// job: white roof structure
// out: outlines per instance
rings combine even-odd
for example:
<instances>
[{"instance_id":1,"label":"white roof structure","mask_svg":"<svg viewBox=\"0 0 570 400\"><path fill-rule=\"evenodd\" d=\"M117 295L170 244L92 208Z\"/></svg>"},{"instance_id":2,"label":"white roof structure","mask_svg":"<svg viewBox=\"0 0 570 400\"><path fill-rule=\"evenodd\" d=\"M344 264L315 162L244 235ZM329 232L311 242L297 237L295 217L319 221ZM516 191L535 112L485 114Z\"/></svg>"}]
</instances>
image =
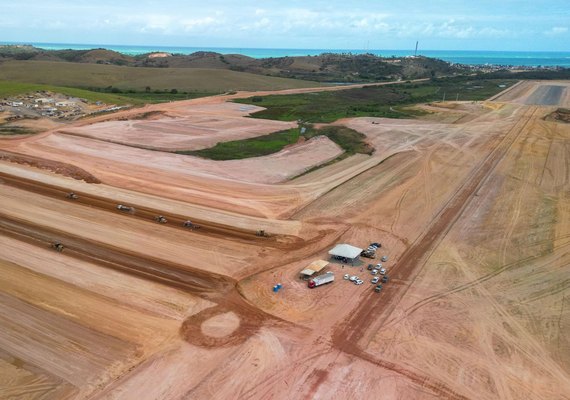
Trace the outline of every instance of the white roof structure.
<instances>
[{"instance_id":1,"label":"white roof structure","mask_svg":"<svg viewBox=\"0 0 570 400\"><path fill-rule=\"evenodd\" d=\"M356 247L348 244L338 244L332 249L328 252L330 256L344 257L348 259L353 259L359 256L362 251L362 249Z\"/></svg>"}]
</instances>

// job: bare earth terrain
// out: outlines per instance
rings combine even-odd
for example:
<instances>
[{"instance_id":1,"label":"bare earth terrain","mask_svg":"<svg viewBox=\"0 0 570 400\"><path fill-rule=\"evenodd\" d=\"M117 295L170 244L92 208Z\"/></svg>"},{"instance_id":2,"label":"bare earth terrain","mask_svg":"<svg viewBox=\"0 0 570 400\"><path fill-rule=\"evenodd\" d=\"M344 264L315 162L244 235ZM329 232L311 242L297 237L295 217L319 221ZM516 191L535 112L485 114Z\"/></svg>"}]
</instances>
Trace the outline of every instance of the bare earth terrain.
<instances>
[{"instance_id":1,"label":"bare earth terrain","mask_svg":"<svg viewBox=\"0 0 570 400\"><path fill-rule=\"evenodd\" d=\"M290 128L295 124L246 118L258 108L228 103L227 99L252 95L245 93L149 106L142 111L161 111L155 119L135 119L140 109L99 117L29 137L0 141L0 398L17 399L570 399L570 177L570 124L543 119L559 107L570 107L569 82L522 82L488 102L423 105L431 114L426 119L402 120L355 118L335 122L363 133L376 151L372 156L359 154L302 175L306 171L338 157L343 150L324 136L296 144L270 156L219 162L156 150L197 149ZM333 262L326 267L336 278L332 284L309 289L298 273L314 260L328 258L327 251L339 242L365 247L371 242L381 242L390 281L376 294L366 263L354 267ZM362 277L363 286L341 278L346 273ZM117 203L134 207L130 212L118 211ZM153 221L160 214L169 221L163 225ZM56 242L64 244L62 253L50 247ZM271 289L279 282L284 286L277 294ZM65 197L71 190L79 197L74 200ZM181 226L191 219L194 229Z\"/></svg>"}]
</instances>

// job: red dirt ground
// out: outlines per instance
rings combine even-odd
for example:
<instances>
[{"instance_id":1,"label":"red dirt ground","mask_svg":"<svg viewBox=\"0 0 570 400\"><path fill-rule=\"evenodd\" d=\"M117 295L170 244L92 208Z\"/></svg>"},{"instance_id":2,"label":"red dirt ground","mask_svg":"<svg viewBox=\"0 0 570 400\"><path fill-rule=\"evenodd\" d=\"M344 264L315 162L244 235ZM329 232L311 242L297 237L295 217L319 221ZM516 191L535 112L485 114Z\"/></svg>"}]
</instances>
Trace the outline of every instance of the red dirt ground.
<instances>
[{"instance_id":1,"label":"red dirt ground","mask_svg":"<svg viewBox=\"0 0 570 400\"><path fill-rule=\"evenodd\" d=\"M426 105L432 113L426 120L351 119L336 122L364 133L376 150L373 156L357 155L291 180L298 172L338 155L339 148L326 139L306 142L271 156L225 163L210 162L52 131L20 140L0 141L0 148L12 157L0 161L0 272L0 394L4 397L39 399L179 399L196 398L297 399L322 398L353 399L570 399L569 285L570 251L570 125L543 119L568 99L554 106L524 105L534 90L550 99L546 82L521 83L489 103ZM235 134L220 127L220 120L241 120L245 111L223 102L228 97L217 97L145 107L168 115L151 121L85 122L65 130L90 133L136 125L154 127L152 146L169 146L171 121L187 121L209 112L213 120L200 119L200 129L211 129L222 141ZM365 265L328 264L336 279L332 284L310 290L298 273L315 259L328 259L328 250L338 242L364 247L379 240L390 280L375 294ZM102 182L97 184L71 178L80 170ZM341 278L346 273L363 278L361 287ZM181 227L187 218L203 226L193 231ZM133 205L136 211L121 214L115 204ZM119 112L113 119L129 118L142 111ZM166 215L167 224L154 223L155 215ZM260 132L275 125L258 120ZM50 247L56 241L65 245L61 253ZM76 201L64 197L70 190L80 195ZM123 132L128 140L139 140L132 133ZM271 291L277 282L283 285L278 293ZM262 228L269 237L254 235Z\"/></svg>"}]
</instances>

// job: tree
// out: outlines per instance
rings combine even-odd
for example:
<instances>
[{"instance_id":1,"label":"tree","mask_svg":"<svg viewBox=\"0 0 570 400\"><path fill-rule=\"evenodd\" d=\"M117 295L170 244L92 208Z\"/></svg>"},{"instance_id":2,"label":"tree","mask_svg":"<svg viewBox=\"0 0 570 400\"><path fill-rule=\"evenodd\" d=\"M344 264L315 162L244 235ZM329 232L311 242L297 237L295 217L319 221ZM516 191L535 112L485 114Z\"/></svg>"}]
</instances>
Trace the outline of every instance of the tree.
<instances>
[{"instance_id":1,"label":"tree","mask_svg":"<svg viewBox=\"0 0 570 400\"><path fill-rule=\"evenodd\" d=\"M171 89L170 93L173 94L177 94L178 93L177 89Z\"/></svg>"},{"instance_id":2,"label":"tree","mask_svg":"<svg viewBox=\"0 0 570 400\"><path fill-rule=\"evenodd\" d=\"M150 86L146 86L145 88L145 92L148 93L152 92L151 91L151 87Z\"/></svg>"}]
</instances>

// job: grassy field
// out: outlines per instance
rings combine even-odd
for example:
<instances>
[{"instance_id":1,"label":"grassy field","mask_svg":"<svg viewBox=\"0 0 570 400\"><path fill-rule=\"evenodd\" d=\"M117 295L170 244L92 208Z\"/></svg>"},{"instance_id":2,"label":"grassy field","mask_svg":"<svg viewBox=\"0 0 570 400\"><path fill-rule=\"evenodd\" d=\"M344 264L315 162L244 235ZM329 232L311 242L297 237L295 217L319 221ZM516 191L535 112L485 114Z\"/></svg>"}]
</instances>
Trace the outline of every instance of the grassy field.
<instances>
[{"instance_id":1,"label":"grassy field","mask_svg":"<svg viewBox=\"0 0 570 400\"><path fill-rule=\"evenodd\" d=\"M109 104L142 104L144 101L110 93L101 93L80 89L47 85L7 81L0 80L0 98L6 98L23 94L36 91L49 91L63 94L69 96L83 98L91 102L100 101Z\"/></svg>"},{"instance_id":2,"label":"grassy field","mask_svg":"<svg viewBox=\"0 0 570 400\"><path fill-rule=\"evenodd\" d=\"M374 150L372 147L365 142L366 136L363 134L352 129L342 126L326 126L317 130L313 129L308 129L304 135L306 139L321 135L327 136L331 140L340 146L348 156L356 153L368 154L372 154Z\"/></svg>"},{"instance_id":3,"label":"grassy field","mask_svg":"<svg viewBox=\"0 0 570 400\"><path fill-rule=\"evenodd\" d=\"M299 131L296 127L285 131L276 132L266 135L248 139L218 143L215 147L194 151L178 151L177 154L183 154L192 155L215 160L224 160L241 159L261 156L271 154L279 151L286 146L297 142L299 138Z\"/></svg>"},{"instance_id":4,"label":"grassy field","mask_svg":"<svg viewBox=\"0 0 570 400\"><path fill-rule=\"evenodd\" d=\"M194 151L179 151L176 153L191 155L216 160L227 160L240 159L263 156L275 153L281 150L286 146L296 143L300 137L299 128L293 128L285 131L276 132L266 135L242 140L219 143L215 146L210 148ZM345 152L343 157L357 153L372 154L373 150L365 141L365 135L348 128L340 126L330 126L319 129L315 129L311 126L306 126L306 130L303 136L307 139L317 136L322 135L326 136L341 147Z\"/></svg>"},{"instance_id":5,"label":"grassy field","mask_svg":"<svg viewBox=\"0 0 570 400\"><path fill-rule=\"evenodd\" d=\"M202 92L217 93L234 90L271 90L320 86L321 84L313 82L282 78L271 77L227 70L216 69L172 68L149 68L94 64L42 61L6 61L1 64L0 73L0 80L79 88L104 88L113 87L123 90L135 90L142 93L148 86L152 92L156 90L162 91L175 89L179 92Z\"/></svg>"},{"instance_id":6,"label":"grassy field","mask_svg":"<svg viewBox=\"0 0 570 400\"><path fill-rule=\"evenodd\" d=\"M419 112L412 110L407 110L405 106L420 103L442 100L444 96L448 100L468 100L473 101L486 99L503 90L498 84L513 85L517 80L471 80L464 78L451 78L447 79L435 80L424 83L406 83L398 85L382 86L369 86L362 88L331 92L310 93L293 95L278 95L261 97L257 96L251 98L235 101L260 106L268 109L254 113L251 117L286 121L301 120L311 122L332 122L341 118L367 116L398 118L407 118L415 116Z\"/></svg>"}]
</instances>

